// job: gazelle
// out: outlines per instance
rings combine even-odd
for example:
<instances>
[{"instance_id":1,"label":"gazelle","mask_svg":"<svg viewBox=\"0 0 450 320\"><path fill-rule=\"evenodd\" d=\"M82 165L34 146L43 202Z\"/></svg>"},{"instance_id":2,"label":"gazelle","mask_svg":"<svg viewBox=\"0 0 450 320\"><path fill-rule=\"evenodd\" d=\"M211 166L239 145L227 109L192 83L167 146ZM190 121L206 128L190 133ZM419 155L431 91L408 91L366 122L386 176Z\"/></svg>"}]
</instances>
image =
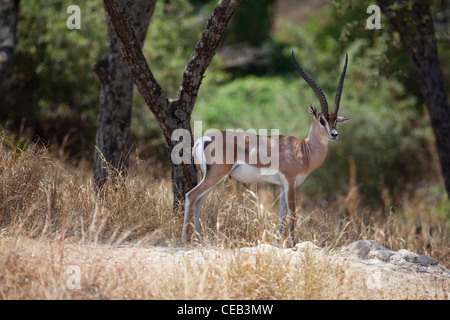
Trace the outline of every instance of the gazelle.
<instances>
[{"instance_id":1,"label":"gazelle","mask_svg":"<svg viewBox=\"0 0 450 320\"><path fill-rule=\"evenodd\" d=\"M295 209L295 188L302 183L311 172L321 166L327 155L329 140L338 140L337 123L347 122L350 117L338 117L340 101L347 65L348 58L346 54L345 63L340 78L332 111L329 113L327 100L321 89L298 65L292 52L293 62L298 72L313 90L318 98L321 106L321 112L318 112L314 106L310 103L309 112L313 118L308 137L302 140L289 136L266 136L240 132L217 131L204 136L196 141L193 148L196 163L200 163L203 176L201 182L186 195L185 211L182 238L186 238L187 224L194 213L194 220L195 240L198 241L200 237L200 226L199 219L202 204L214 187L228 175L237 180L245 183L264 182L270 182L281 186L279 220L276 238L278 243L282 232L284 216L288 210L289 239L292 245L292 237L296 220ZM263 154L269 154L276 155L277 168L271 171L267 170L268 164L261 161ZM214 151L208 153L207 149ZM242 142L236 144L236 140Z\"/></svg>"}]
</instances>

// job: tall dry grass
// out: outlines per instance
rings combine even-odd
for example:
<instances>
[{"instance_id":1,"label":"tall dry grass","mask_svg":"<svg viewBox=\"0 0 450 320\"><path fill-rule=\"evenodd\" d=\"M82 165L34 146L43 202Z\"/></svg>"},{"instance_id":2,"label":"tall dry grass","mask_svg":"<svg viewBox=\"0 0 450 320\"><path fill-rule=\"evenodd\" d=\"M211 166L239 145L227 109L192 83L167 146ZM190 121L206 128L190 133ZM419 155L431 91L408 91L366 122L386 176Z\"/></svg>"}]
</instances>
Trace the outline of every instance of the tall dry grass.
<instances>
[{"instance_id":1,"label":"tall dry grass","mask_svg":"<svg viewBox=\"0 0 450 320\"><path fill-rule=\"evenodd\" d=\"M364 291L351 295L343 283L351 282L342 267L329 260L318 260L312 256L306 261L293 263L268 256L262 256L256 261L225 254L227 249L273 242L278 218L278 200L273 188L265 186L242 186L229 179L214 190L202 207L202 246L222 250L227 258L218 265L215 259L201 265L186 261L171 268L163 268L158 261L149 262L137 248L145 249L150 245L168 248L179 246L183 212L173 212L169 180L155 179L151 168L141 161L135 161L128 177L119 179L102 193L96 193L89 164L82 164L75 167L52 156L46 148L39 145L28 145L23 151L10 139L3 135L0 150L0 299L77 299L128 298L132 299L215 298L266 298L287 299L310 298L347 298L364 297ZM309 240L322 247L333 248L361 239L373 239L394 250L403 248L438 259L441 265L450 268L449 222L433 213L439 204L429 200L423 188L412 194L407 194L396 204L386 196L384 210L375 211L363 204L357 186L353 185L333 202L324 207L298 193L299 211L296 232L296 240ZM83 265L82 290L68 290L67 285L67 265Z\"/></svg>"}]
</instances>

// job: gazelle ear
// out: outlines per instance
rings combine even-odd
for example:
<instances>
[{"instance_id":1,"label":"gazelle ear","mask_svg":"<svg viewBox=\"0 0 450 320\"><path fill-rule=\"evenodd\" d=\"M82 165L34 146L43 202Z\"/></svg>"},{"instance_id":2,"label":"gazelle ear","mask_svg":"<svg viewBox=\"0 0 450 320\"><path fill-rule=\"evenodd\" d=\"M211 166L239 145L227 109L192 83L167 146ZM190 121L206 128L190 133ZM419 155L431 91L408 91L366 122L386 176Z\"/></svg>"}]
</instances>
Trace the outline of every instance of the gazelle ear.
<instances>
[{"instance_id":1,"label":"gazelle ear","mask_svg":"<svg viewBox=\"0 0 450 320\"><path fill-rule=\"evenodd\" d=\"M349 117L338 117L336 121L336 122L340 123L344 123L352 119Z\"/></svg>"},{"instance_id":2,"label":"gazelle ear","mask_svg":"<svg viewBox=\"0 0 450 320\"><path fill-rule=\"evenodd\" d=\"M316 117L318 116L316 108L311 104L309 106L309 112L314 118L318 118Z\"/></svg>"}]
</instances>

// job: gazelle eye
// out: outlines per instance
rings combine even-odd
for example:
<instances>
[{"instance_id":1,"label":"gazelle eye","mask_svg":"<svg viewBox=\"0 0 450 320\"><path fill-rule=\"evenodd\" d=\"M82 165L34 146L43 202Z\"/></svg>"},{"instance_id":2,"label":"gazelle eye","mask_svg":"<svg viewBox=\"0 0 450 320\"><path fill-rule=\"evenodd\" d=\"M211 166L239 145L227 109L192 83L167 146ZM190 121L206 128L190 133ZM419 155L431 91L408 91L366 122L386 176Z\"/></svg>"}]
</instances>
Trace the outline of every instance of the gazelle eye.
<instances>
[{"instance_id":1,"label":"gazelle eye","mask_svg":"<svg viewBox=\"0 0 450 320\"><path fill-rule=\"evenodd\" d=\"M323 126L325 126L325 122L323 118L320 118L320 124Z\"/></svg>"}]
</instances>

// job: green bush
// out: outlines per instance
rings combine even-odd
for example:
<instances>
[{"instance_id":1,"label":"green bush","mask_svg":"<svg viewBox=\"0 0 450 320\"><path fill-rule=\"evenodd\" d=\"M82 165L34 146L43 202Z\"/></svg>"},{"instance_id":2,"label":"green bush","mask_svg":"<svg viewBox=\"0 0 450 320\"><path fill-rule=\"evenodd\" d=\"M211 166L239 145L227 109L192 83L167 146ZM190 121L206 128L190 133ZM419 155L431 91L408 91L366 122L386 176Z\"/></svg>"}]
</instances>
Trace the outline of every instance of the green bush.
<instances>
[{"instance_id":1,"label":"green bush","mask_svg":"<svg viewBox=\"0 0 450 320\"><path fill-rule=\"evenodd\" d=\"M104 54L106 42L106 29L103 6L99 3L85 0L77 3L81 10L81 30L69 30L66 25L66 21L69 16L66 12L67 7L74 3L70 1L49 0L51 1L22 0L20 4L16 49L12 70L0 87L0 124L15 132L22 123L31 137L37 135L55 145L61 142L66 134L72 133L72 138L77 137L73 143L77 153L91 147L95 133L95 123L99 97L99 82L92 70L92 65Z\"/></svg>"}]
</instances>

